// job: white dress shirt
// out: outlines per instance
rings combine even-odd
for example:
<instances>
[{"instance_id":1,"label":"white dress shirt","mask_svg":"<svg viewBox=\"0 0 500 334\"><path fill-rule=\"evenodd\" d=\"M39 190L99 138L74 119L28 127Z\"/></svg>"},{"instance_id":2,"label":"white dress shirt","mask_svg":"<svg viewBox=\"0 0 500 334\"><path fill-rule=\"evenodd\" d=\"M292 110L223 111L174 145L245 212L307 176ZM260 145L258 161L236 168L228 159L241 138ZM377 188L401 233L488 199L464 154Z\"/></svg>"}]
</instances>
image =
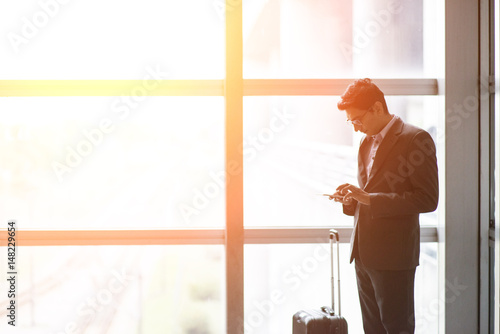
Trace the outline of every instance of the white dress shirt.
<instances>
[{"instance_id":1,"label":"white dress shirt","mask_svg":"<svg viewBox=\"0 0 500 334\"><path fill-rule=\"evenodd\" d=\"M378 134L371 136L367 138L369 141L368 146L368 153L365 157L364 163L365 167L365 171L368 178L370 175L375 157L377 151L381 143L389 130L394 123L399 117L395 115L392 115L392 119L388 123Z\"/></svg>"}]
</instances>

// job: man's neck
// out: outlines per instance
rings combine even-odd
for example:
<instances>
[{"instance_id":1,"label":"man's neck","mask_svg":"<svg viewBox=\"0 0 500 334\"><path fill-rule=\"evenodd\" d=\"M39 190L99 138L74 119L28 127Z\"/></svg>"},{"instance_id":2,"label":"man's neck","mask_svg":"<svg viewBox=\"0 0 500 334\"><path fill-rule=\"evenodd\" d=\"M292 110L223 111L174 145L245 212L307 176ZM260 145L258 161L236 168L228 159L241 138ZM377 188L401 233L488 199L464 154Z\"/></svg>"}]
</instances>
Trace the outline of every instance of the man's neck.
<instances>
[{"instance_id":1,"label":"man's neck","mask_svg":"<svg viewBox=\"0 0 500 334\"><path fill-rule=\"evenodd\" d=\"M380 122L375 135L379 133L386 127L388 123L392 120L393 116L392 114L387 114L382 117L381 116Z\"/></svg>"}]
</instances>

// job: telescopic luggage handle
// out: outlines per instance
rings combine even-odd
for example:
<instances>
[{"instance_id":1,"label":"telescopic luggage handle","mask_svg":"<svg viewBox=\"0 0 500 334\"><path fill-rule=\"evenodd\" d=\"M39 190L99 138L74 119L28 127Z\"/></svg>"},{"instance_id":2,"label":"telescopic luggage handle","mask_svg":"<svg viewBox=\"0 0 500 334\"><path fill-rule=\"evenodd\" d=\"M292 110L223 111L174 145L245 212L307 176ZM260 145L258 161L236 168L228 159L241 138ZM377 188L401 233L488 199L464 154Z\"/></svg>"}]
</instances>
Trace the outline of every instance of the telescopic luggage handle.
<instances>
[{"instance_id":1,"label":"telescopic luggage handle","mask_svg":"<svg viewBox=\"0 0 500 334\"><path fill-rule=\"evenodd\" d=\"M338 315L341 316L341 308L340 275L339 252L339 236L338 232L334 229L330 229L330 233L329 237L330 241L331 261L331 283L332 305L332 309L335 313L334 282L334 271L333 248L333 240L335 239L337 246L337 263L338 285L338 290L339 288L338 297Z\"/></svg>"}]
</instances>

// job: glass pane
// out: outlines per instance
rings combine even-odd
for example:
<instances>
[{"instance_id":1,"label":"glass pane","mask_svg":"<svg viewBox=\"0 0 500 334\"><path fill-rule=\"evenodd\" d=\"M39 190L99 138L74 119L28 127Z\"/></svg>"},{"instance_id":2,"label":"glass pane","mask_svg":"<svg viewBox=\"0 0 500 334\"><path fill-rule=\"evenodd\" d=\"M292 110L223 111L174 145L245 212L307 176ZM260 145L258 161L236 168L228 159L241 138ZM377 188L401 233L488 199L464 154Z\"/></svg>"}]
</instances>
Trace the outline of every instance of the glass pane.
<instances>
[{"instance_id":1,"label":"glass pane","mask_svg":"<svg viewBox=\"0 0 500 334\"><path fill-rule=\"evenodd\" d=\"M442 42L437 41L437 27L436 2L425 0L400 3L391 0L361 1L261 0L243 1L244 47L244 78L330 78L353 77L435 77L437 72L436 64L443 56Z\"/></svg>"},{"instance_id":2,"label":"glass pane","mask_svg":"<svg viewBox=\"0 0 500 334\"><path fill-rule=\"evenodd\" d=\"M223 333L225 325L224 276L224 246L92 246L88 247L23 247L18 249L17 314L16 330L12 332L2 330L2 333L185 333ZM3 292L0 296L0 316L6 320L6 306L9 299ZM3 278L0 282L0 291L7 291L7 281ZM1 321L0 329L7 329L6 321ZM6 247L0 247L1 254L6 254ZM5 268L6 264L2 256L1 268Z\"/></svg>"},{"instance_id":3,"label":"glass pane","mask_svg":"<svg viewBox=\"0 0 500 334\"><path fill-rule=\"evenodd\" d=\"M31 0L27 1L0 1L0 33L3 37L0 43L1 56L0 79L142 79L145 66L158 67L169 73L165 79L185 78L190 79L220 79L224 77L224 23L213 9L210 1L200 0L166 1L144 0L94 0L80 1L54 0L40 1Z\"/></svg>"},{"instance_id":4,"label":"glass pane","mask_svg":"<svg viewBox=\"0 0 500 334\"><path fill-rule=\"evenodd\" d=\"M245 316L244 320L245 330L253 334L292 333L292 317L295 312L305 309L318 309L322 306L331 306L330 249L328 244L300 244L296 245L245 245ZM438 304L439 304L437 288L438 282L438 273L436 253L437 245L433 243L422 243L420 262L422 264L417 268L415 286L416 334L437 334ZM350 333L362 333L362 322L355 275L354 264L349 264L349 244L340 244L341 285L341 313L347 319ZM338 289L336 285L336 299L338 296ZM335 270L335 283L337 278Z\"/></svg>"},{"instance_id":5,"label":"glass pane","mask_svg":"<svg viewBox=\"0 0 500 334\"><path fill-rule=\"evenodd\" d=\"M362 134L356 133L345 121L345 112L339 111L336 106L339 97L244 97L244 136L243 149L245 174L244 178L245 224L249 226L328 226L337 225L352 226L352 218L343 214L340 204L330 201L320 194L333 192L338 185L348 182L357 185L357 153ZM437 144L439 157L444 146L444 138L437 130L441 128L439 119L440 111L437 97L396 97L390 96L386 98L390 112L399 115L403 120L428 130L434 137ZM421 215L421 225L437 225L437 212Z\"/></svg>"},{"instance_id":6,"label":"glass pane","mask_svg":"<svg viewBox=\"0 0 500 334\"><path fill-rule=\"evenodd\" d=\"M0 191L0 220L16 219L24 229L122 229L221 227L225 224L225 184L220 174L224 175L224 110L222 97L153 97L137 100L122 96L114 97L2 98L0 102L2 149L4 158L0 163L0 176L4 185Z\"/></svg>"}]
</instances>

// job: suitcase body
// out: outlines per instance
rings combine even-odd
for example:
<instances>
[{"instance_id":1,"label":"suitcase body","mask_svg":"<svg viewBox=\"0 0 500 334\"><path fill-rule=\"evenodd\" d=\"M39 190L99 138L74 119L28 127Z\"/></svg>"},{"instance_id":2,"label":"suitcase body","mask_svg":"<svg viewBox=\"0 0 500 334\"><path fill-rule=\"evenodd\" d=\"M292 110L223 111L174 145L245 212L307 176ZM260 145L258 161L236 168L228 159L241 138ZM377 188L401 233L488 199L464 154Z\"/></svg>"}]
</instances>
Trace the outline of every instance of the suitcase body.
<instances>
[{"instance_id":1,"label":"suitcase body","mask_svg":"<svg viewBox=\"0 0 500 334\"><path fill-rule=\"evenodd\" d=\"M341 316L333 314L334 313L332 309L327 307L322 307L321 310L305 310L295 313L293 317L293 334L347 334L347 321Z\"/></svg>"},{"instance_id":2,"label":"suitcase body","mask_svg":"<svg viewBox=\"0 0 500 334\"><path fill-rule=\"evenodd\" d=\"M293 316L293 334L348 334L348 327L346 319L340 315L340 277L339 254L339 237L338 232L334 230L330 230L331 265L331 278L332 308L324 306L319 310L303 310L296 312ZM337 249L337 255L339 299L339 310L338 314L335 314L335 306L333 258L333 240L336 239Z\"/></svg>"}]
</instances>

